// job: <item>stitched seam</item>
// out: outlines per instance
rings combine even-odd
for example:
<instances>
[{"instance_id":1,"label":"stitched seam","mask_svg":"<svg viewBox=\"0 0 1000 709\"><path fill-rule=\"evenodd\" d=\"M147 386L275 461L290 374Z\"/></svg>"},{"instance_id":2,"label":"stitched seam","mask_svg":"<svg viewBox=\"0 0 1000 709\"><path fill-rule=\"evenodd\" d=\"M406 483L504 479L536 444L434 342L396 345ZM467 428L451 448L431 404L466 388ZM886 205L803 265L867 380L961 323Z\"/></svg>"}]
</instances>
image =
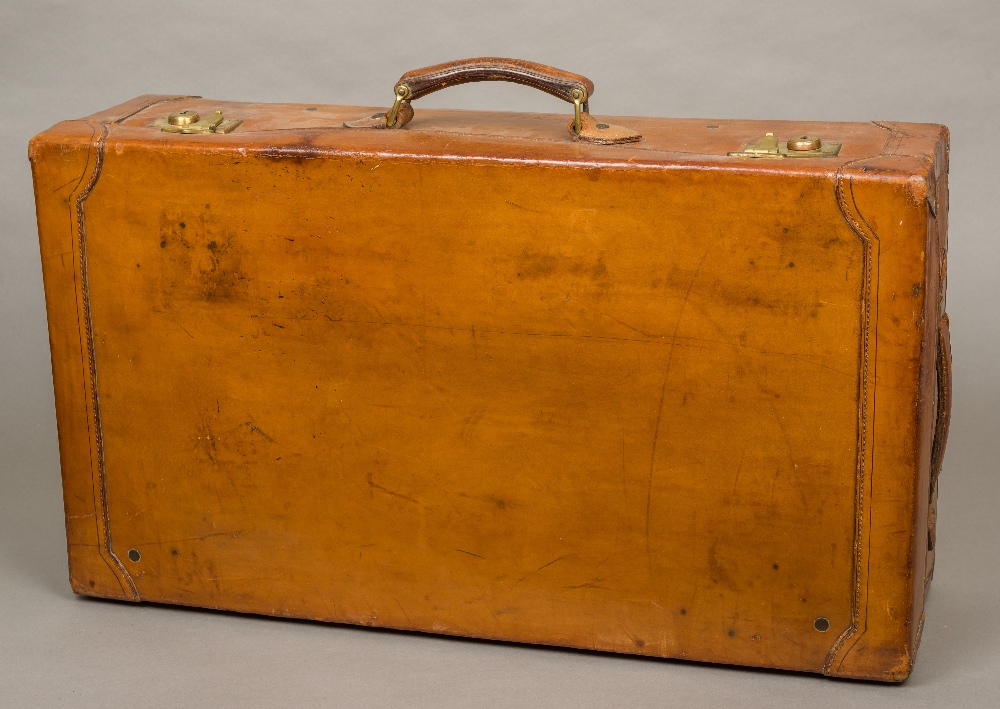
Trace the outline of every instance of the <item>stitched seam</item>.
<instances>
[{"instance_id":1,"label":"stitched seam","mask_svg":"<svg viewBox=\"0 0 1000 709\"><path fill-rule=\"evenodd\" d=\"M865 453L867 441L868 373L868 349L869 345L871 276L871 246L867 237L859 228L858 223L848 216L846 201L843 194L842 182L839 175L836 190L839 207L852 228L860 239L864 250L865 274L864 296L861 311L861 318L863 322L862 344L860 356L861 366L857 465L856 472L856 510L853 572L854 574L851 613L851 625L835 642L828 653L823 668L824 673L828 673L837 654L846 641L857 631L860 619L861 543L863 534L864 502Z\"/></svg>"},{"instance_id":2,"label":"stitched seam","mask_svg":"<svg viewBox=\"0 0 1000 709\"><path fill-rule=\"evenodd\" d=\"M555 78L524 67L516 66L508 67L460 68L446 69L419 77L424 81L448 80L452 78L459 79L461 74L474 79L480 79L486 81L513 81L517 79L530 80L540 85L548 86L554 84L562 88L574 88L582 85L582 83L569 79ZM413 81L412 77L409 81Z\"/></svg>"},{"instance_id":3,"label":"stitched seam","mask_svg":"<svg viewBox=\"0 0 1000 709\"><path fill-rule=\"evenodd\" d=\"M91 136L89 150L95 151L94 166L85 186L77 194L75 199L76 217L76 228L79 240L80 269L78 275L83 307L85 338L87 347L85 376L89 374L91 390L92 421L88 421L88 428L95 441L97 450L97 467L101 509L100 513L104 531L104 549L108 556L100 555L115 575L123 591L130 594L134 600L141 600L136 585L119 557L114 553L109 513L103 433L101 423L95 349L90 297L86 239L85 202L96 185L103 167L104 151L109 131L109 124L118 124L151 107L162 103L189 98L198 98L194 96L172 96L150 100L123 116L105 121L94 121L102 133L95 144Z\"/></svg>"},{"instance_id":4,"label":"stitched seam","mask_svg":"<svg viewBox=\"0 0 1000 709\"><path fill-rule=\"evenodd\" d=\"M111 120L110 123L119 124L145 110L159 104L185 99L193 99L200 98L200 96L184 95L177 95L164 98L155 99L150 101L126 115L116 119Z\"/></svg>"},{"instance_id":5,"label":"stitched seam","mask_svg":"<svg viewBox=\"0 0 1000 709\"><path fill-rule=\"evenodd\" d=\"M133 580L122 562L113 551L108 502L106 472L103 435L101 424L95 345L91 310L84 207L87 199L97 183L103 165L105 144L108 134L107 123L99 122L101 134L97 141L94 168L91 176L84 188L76 197L77 227L79 238L81 290L87 349L87 355L91 386L91 401L94 427L93 432L97 450L97 464L102 508L101 512L104 525L104 548L107 553L128 585L134 600L139 600L140 596Z\"/></svg>"},{"instance_id":6,"label":"stitched seam","mask_svg":"<svg viewBox=\"0 0 1000 709\"><path fill-rule=\"evenodd\" d=\"M87 155L84 165L84 170L70 195L77 194L88 177L87 167L91 164L91 156L94 150L94 137L96 133L96 127L91 122L90 126L92 131L87 143ZM81 377L85 382L89 375L87 360L84 355L83 338L79 316L79 306L77 306L77 334L80 341L81 365ZM126 587L113 564L104 555L99 553L99 557L113 574L123 592L127 593ZM70 238L71 244L77 233L77 215L70 209ZM99 541L102 537L102 520L95 514L93 520L95 535ZM88 445L88 456L90 460L91 480L91 491L93 492L94 463L92 447ZM80 291L79 272L74 268L73 275L73 292L77 295ZM89 415L86 420L88 441L93 434L92 422ZM95 499L95 513L97 504Z\"/></svg>"},{"instance_id":7,"label":"stitched seam","mask_svg":"<svg viewBox=\"0 0 1000 709\"><path fill-rule=\"evenodd\" d=\"M862 306L863 329L861 399L859 408L858 459L856 474L857 497L856 502L856 522L854 552L854 575L851 626L840 635L829 650L823 668L824 674L829 674L838 655L849 639L857 633L860 625L861 603L862 540L864 536L866 451L868 442L867 433L868 424L870 345L872 261L872 240L878 238L869 225L863 226L853 215L854 211L861 215L855 202L853 211L847 199L845 187L845 174L848 167L886 154L895 138L895 130L888 125L873 121L874 126L890 131L879 154L849 161L838 168L835 178L835 192L839 208L843 216L864 245L865 275L865 294ZM847 177L847 187L852 193L851 201L853 202L852 179ZM871 236L866 235L865 227L871 232Z\"/></svg>"}]
</instances>

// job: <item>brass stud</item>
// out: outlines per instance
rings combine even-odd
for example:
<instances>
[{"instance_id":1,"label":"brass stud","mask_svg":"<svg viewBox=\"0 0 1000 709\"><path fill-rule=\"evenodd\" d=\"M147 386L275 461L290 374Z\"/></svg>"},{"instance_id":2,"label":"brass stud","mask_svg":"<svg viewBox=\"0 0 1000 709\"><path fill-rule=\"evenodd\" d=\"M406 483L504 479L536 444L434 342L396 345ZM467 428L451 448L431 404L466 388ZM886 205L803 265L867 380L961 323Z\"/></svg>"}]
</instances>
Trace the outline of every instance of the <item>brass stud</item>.
<instances>
[{"instance_id":1,"label":"brass stud","mask_svg":"<svg viewBox=\"0 0 1000 709\"><path fill-rule=\"evenodd\" d=\"M168 117L168 122L170 125L181 126L185 126L190 125L199 121L200 117L198 113L192 110L184 110L184 111L172 113Z\"/></svg>"},{"instance_id":2,"label":"brass stud","mask_svg":"<svg viewBox=\"0 0 1000 709\"><path fill-rule=\"evenodd\" d=\"M822 142L819 137L810 135L804 135L798 137L790 138L787 142L787 149L793 151L806 151L819 150L822 146Z\"/></svg>"}]
</instances>

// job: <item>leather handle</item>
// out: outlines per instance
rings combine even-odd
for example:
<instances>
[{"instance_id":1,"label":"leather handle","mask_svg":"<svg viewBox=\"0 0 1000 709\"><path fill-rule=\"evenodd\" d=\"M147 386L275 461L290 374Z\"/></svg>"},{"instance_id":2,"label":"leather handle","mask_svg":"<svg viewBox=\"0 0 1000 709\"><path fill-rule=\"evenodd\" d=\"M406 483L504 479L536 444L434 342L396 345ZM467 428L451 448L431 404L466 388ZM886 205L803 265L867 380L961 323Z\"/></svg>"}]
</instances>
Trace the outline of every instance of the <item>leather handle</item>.
<instances>
[{"instance_id":1,"label":"leather handle","mask_svg":"<svg viewBox=\"0 0 1000 709\"><path fill-rule=\"evenodd\" d=\"M941 470L949 430L952 405L952 361L950 339L950 325L948 315L943 314L939 323L938 349L936 366L937 392L937 415L931 457L931 492L935 491Z\"/></svg>"},{"instance_id":2,"label":"leather handle","mask_svg":"<svg viewBox=\"0 0 1000 709\"><path fill-rule=\"evenodd\" d=\"M412 100L451 86L479 81L504 81L530 86L573 104L575 113L568 129L575 139L586 142L611 145L641 141L641 135L634 130L593 120L589 113L589 99L595 91L593 82L584 76L564 71L550 66L522 60L492 57L482 57L449 62L410 71L403 74L394 87L395 104L384 114L378 113L361 119L345 122L345 127L352 128L400 129L413 119Z\"/></svg>"},{"instance_id":3,"label":"leather handle","mask_svg":"<svg viewBox=\"0 0 1000 709\"><path fill-rule=\"evenodd\" d=\"M514 59L485 57L450 62L407 72L398 80L394 88L395 103L386 115L386 128L399 127L409 120L406 114L411 100L450 86L479 81L507 81L530 86L572 103L575 107L573 133L578 135L582 129L582 114L588 111L588 100L594 89L593 83L585 77L540 64Z\"/></svg>"},{"instance_id":4,"label":"leather handle","mask_svg":"<svg viewBox=\"0 0 1000 709\"><path fill-rule=\"evenodd\" d=\"M540 90L570 103L579 100L585 103L594 92L594 83L584 76L568 72L549 66L528 61L506 58L485 57L454 61L405 72L396 83L396 92L398 96L400 87L405 87L408 91L407 100L415 99L448 87L472 82L489 81L504 81L526 85ZM574 90L583 90L583 96L574 95Z\"/></svg>"}]
</instances>

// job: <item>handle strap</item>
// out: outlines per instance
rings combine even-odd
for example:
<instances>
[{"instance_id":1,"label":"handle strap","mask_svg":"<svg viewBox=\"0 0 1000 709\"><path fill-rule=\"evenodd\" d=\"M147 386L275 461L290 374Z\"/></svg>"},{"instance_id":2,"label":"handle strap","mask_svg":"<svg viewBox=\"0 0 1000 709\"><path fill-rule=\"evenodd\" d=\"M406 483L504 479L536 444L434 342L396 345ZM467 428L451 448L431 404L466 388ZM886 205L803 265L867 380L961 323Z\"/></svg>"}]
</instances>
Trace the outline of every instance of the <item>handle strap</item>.
<instances>
[{"instance_id":1,"label":"handle strap","mask_svg":"<svg viewBox=\"0 0 1000 709\"><path fill-rule=\"evenodd\" d=\"M931 493L935 490L941 472L944 454L949 432L952 404L952 360L950 340L950 324L948 314L943 314L939 323L938 351L936 364L937 394L937 415L931 457Z\"/></svg>"},{"instance_id":2,"label":"handle strap","mask_svg":"<svg viewBox=\"0 0 1000 709\"><path fill-rule=\"evenodd\" d=\"M580 100L585 103L594 92L594 83L584 76L564 71L550 66L522 60L492 57L482 57L448 62L404 73L397 82L395 88L398 97L401 87L406 89L405 99L412 100L451 86L480 81L505 81L529 86L545 92L570 103Z\"/></svg>"},{"instance_id":3,"label":"handle strap","mask_svg":"<svg viewBox=\"0 0 1000 709\"><path fill-rule=\"evenodd\" d=\"M642 138L639 134L629 129L589 120L589 99L594 93L594 83L587 77L533 62L507 58L483 57L449 62L407 72L402 75L394 87L395 104L384 114L376 114L371 117L345 123L346 128L403 128L413 117L410 101L451 86L480 81L503 81L521 84L543 91L574 105L574 117L569 130L577 138L585 141L606 144L636 142Z\"/></svg>"}]
</instances>

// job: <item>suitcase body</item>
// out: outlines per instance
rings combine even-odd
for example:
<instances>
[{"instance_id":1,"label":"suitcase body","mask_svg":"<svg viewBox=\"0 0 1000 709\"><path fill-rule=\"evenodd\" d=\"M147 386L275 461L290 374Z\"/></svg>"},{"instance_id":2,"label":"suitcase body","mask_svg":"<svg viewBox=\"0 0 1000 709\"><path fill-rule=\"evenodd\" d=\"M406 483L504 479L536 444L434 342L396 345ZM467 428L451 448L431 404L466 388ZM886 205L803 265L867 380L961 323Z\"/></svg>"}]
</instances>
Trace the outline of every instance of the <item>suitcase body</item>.
<instances>
[{"instance_id":1,"label":"suitcase body","mask_svg":"<svg viewBox=\"0 0 1000 709\"><path fill-rule=\"evenodd\" d=\"M61 123L33 139L31 150L50 331L72 584L76 593L450 634L897 681L909 675L922 627L923 594L933 566L933 505L950 401L944 288L947 202L947 128L916 124L827 124L615 118L643 139L623 144L585 143L567 132L567 116L420 109L399 131L345 128L377 108L233 103L190 97L145 97L87 118ZM842 145L838 155L792 159L731 156L772 131L780 139L806 132ZM185 110L243 120L231 133L163 132L164 117Z\"/></svg>"}]
</instances>

